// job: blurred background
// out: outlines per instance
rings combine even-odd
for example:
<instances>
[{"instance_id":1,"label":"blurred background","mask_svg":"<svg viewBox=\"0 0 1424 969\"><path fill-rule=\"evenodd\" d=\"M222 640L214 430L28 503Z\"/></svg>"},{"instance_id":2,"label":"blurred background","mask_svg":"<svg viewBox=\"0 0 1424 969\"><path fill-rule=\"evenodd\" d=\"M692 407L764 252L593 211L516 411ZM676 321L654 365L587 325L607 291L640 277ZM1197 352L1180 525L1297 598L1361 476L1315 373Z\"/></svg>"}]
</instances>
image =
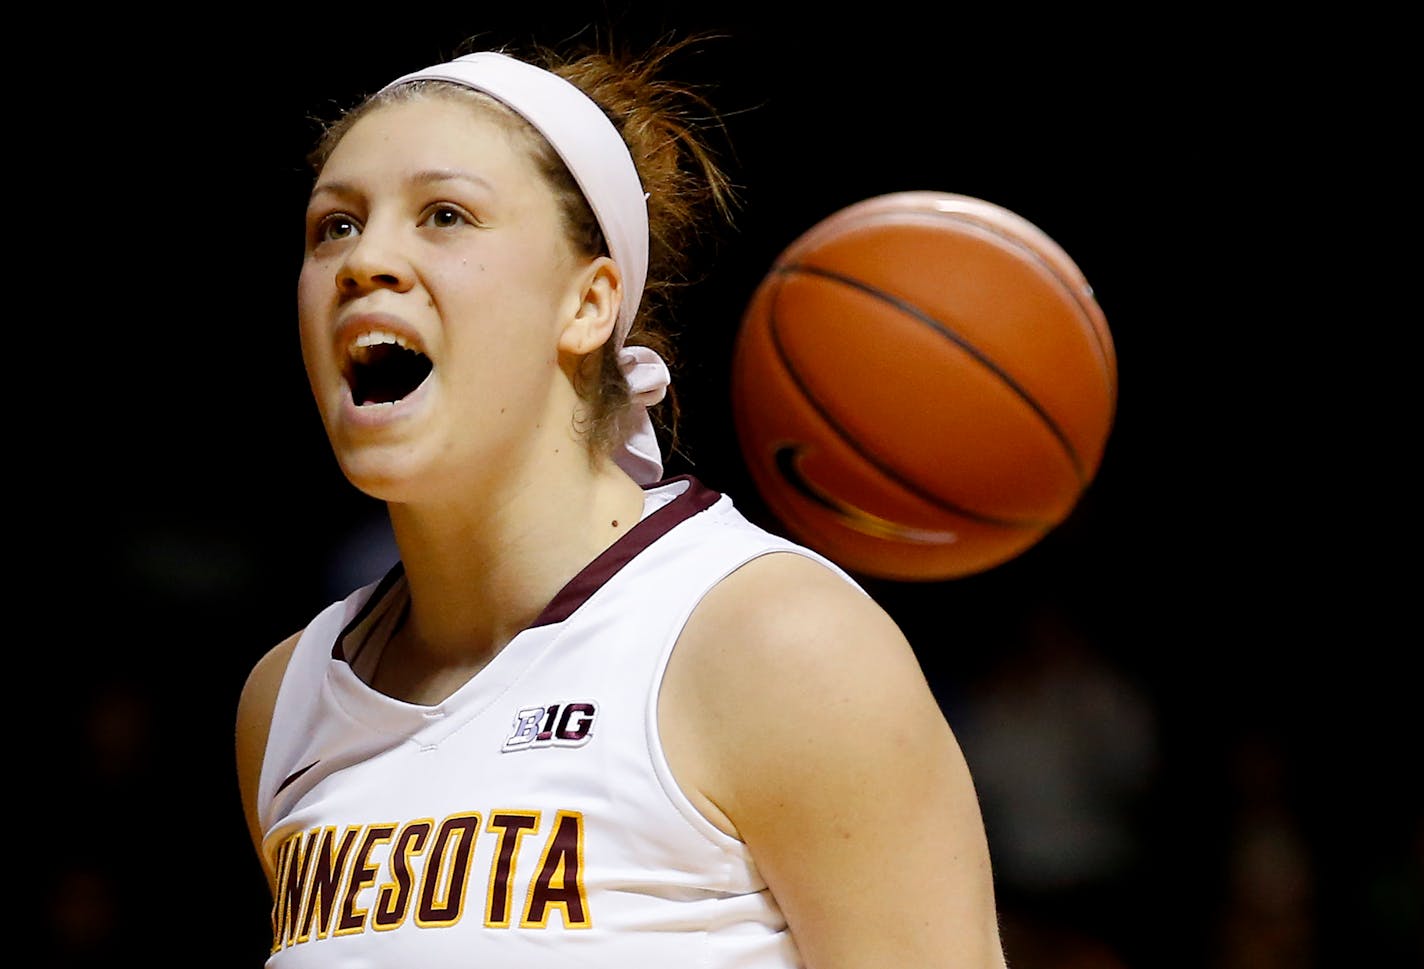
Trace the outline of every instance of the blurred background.
<instances>
[{"instance_id":1,"label":"blurred background","mask_svg":"<svg viewBox=\"0 0 1424 969\"><path fill-rule=\"evenodd\" d=\"M1263 68L1260 50L1290 45L1290 31L1173 17L989 14L889 0L864 8L654 3L537 4L512 14L426 4L417 19L396 11L211 9L202 25L126 17L62 26L73 54L37 37L30 55L83 66L62 78L39 72L15 100L41 115L17 140L13 191L43 238L12 238L41 270L14 283L44 315L48 362L12 360L26 414L8 427L21 569L21 625L44 672L32 681L25 721L55 728L16 771L55 829L21 839L21 871L37 873L44 965L89 967L131 955L152 966L258 967L269 944L268 896L240 811L231 749L235 704L248 669L265 650L391 561L382 513L340 477L306 386L296 335L295 294L314 122L478 35L490 45L610 36L632 44L709 29L723 35L678 65L725 114L742 206L736 231L703 255L707 276L682 305L682 452L668 461L766 516L739 456L727 393L730 352L744 304L780 250L818 220L857 200L897 190L938 189L991 200L1035 222L1070 253L1094 287L1114 335L1121 373L1119 416L1099 475L1070 519L1018 559L960 581L866 584L905 628L965 749L984 807L1011 965L1018 969L1251 969L1424 965L1424 817L1417 787L1417 703L1403 636L1366 594L1376 560L1357 551L1355 533L1383 532L1320 483L1356 457L1339 412L1349 395L1310 306L1324 264L1286 255L1308 231L1289 220L1311 190L1300 122L1329 103L1327 82L1288 56Z\"/></svg>"}]
</instances>

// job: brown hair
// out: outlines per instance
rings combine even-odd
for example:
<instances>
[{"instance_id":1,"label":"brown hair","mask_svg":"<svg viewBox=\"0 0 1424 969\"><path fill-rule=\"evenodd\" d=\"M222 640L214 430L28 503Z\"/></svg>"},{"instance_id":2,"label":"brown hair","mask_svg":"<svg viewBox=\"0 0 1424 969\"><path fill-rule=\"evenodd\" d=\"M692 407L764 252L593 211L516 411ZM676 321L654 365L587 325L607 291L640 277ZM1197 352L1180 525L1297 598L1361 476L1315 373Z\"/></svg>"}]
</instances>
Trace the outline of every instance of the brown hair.
<instances>
[{"instance_id":1,"label":"brown hair","mask_svg":"<svg viewBox=\"0 0 1424 969\"><path fill-rule=\"evenodd\" d=\"M672 314L675 293L698 280L690 274L693 257L706 237L731 224L736 200L734 188L711 145L709 135L724 133L721 119L699 87L662 77L669 60L712 36L694 35L678 40L661 42L638 54L616 47L581 46L564 53L538 44L521 53L502 47L500 51L527 61L569 80L603 109L627 145L648 199L649 263L642 299L624 344L653 348L674 370ZM630 403L630 392L613 353L604 350L584 361L598 367L597 374L585 374L578 391L590 408L585 432L595 453L606 453L618 444L619 419ZM534 147L535 158L562 205L569 239L578 251L589 256L610 254L596 219L573 177L551 146L524 119L517 119ZM317 174L350 127L373 107L429 92L498 104L493 99L454 84L429 80L370 97L326 126L308 160ZM671 386L658 421L675 446L679 403Z\"/></svg>"}]
</instances>

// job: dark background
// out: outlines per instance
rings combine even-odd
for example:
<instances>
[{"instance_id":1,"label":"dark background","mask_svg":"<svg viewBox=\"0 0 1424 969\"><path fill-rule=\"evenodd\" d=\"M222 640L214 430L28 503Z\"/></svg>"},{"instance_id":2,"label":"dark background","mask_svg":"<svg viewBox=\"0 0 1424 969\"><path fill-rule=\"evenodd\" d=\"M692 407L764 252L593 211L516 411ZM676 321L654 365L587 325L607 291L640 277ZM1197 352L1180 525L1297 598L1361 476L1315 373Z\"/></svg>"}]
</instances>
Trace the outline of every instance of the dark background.
<instances>
[{"instance_id":1,"label":"dark background","mask_svg":"<svg viewBox=\"0 0 1424 969\"><path fill-rule=\"evenodd\" d=\"M1298 214L1326 178L1318 117L1334 108L1328 59L1297 60L1280 25L965 12L892 0L860 8L735 6L692 14L671 3L541 4L527 15L446 10L209 11L207 25L88 21L64 47L36 39L32 53L70 71L37 71L11 98L32 124L18 133L12 205L38 227L10 284L37 323L11 333L16 418L8 426L20 558L21 657L41 671L28 685L26 722L44 731L15 772L53 830L22 836L20 864L39 875L45 965L97 965L128 954L153 965L258 966L266 954L268 897L240 813L232 759L233 714L245 673L264 651L386 561L378 509L340 478L306 386L296 337L295 294L313 123L397 76L449 56L464 38L559 44L600 24L631 44L710 28L725 35L679 63L681 77L710 84L736 153L726 160L744 200L735 232L705 255L708 277L680 309L684 452L670 461L764 515L739 457L727 399L727 363L743 305L779 250L823 216L873 194L926 188L983 197L1034 221L1073 256L1097 292L1113 332L1121 373L1119 414L1100 473L1069 520L1018 559L978 576L940 583L866 583L909 633L980 783L1014 967L1251 967L1419 964L1424 893L1412 687L1399 638L1377 609L1376 558L1360 550L1399 517L1386 499L1362 507L1332 484L1364 451L1346 416L1350 348L1322 307L1334 261L1300 254L1314 227Z\"/></svg>"}]
</instances>

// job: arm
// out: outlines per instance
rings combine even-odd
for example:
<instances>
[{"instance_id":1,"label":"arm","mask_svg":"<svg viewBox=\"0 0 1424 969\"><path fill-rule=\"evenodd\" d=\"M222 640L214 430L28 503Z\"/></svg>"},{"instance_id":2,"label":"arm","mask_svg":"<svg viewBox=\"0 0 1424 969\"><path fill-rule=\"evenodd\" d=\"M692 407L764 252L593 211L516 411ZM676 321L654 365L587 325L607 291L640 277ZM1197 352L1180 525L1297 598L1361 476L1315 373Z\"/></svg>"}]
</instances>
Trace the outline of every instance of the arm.
<instances>
[{"instance_id":1,"label":"arm","mask_svg":"<svg viewBox=\"0 0 1424 969\"><path fill-rule=\"evenodd\" d=\"M239 787L250 836L271 888L275 886L275 875L268 867L262 852L262 833L257 812L257 791L272 714L280 684L292 652L299 637L298 632L267 652L257 663L249 674L239 698L236 725L236 756Z\"/></svg>"},{"instance_id":2,"label":"arm","mask_svg":"<svg viewBox=\"0 0 1424 969\"><path fill-rule=\"evenodd\" d=\"M1003 966L987 843L978 804L965 760L905 636L879 606L823 567L798 555L769 555L745 565L708 595L682 637L663 691L675 699L666 709L695 711L695 723L686 715L661 716L678 776L713 819L747 842L811 969L857 969L884 965L986 969Z\"/></svg>"}]
</instances>

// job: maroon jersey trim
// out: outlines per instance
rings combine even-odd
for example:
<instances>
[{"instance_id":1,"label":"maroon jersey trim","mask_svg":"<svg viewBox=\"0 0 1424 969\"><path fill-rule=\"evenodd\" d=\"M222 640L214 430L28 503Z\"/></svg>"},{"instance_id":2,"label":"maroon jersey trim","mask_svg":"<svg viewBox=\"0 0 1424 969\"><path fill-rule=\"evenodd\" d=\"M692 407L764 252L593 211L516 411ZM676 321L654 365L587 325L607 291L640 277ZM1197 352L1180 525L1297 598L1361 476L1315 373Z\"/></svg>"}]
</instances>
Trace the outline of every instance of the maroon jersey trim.
<instances>
[{"instance_id":1,"label":"maroon jersey trim","mask_svg":"<svg viewBox=\"0 0 1424 969\"><path fill-rule=\"evenodd\" d=\"M563 621L641 552L677 525L714 504L720 497L719 493L708 488L689 475L679 475L644 487L648 490L685 480L689 485L684 492L637 524L584 568L558 592L529 628L534 628Z\"/></svg>"},{"instance_id":2,"label":"maroon jersey trim","mask_svg":"<svg viewBox=\"0 0 1424 969\"><path fill-rule=\"evenodd\" d=\"M679 475L643 487L647 490L685 481L689 485L682 493L638 523L573 577L553 598L528 629L560 622L568 618L591 596L645 549L680 523L715 504L721 495L689 475ZM398 561L387 573L359 612L346 626L333 645L333 659L346 660L344 642L404 576L403 563Z\"/></svg>"},{"instance_id":3,"label":"maroon jersey trim","mask_svg":"<svg viewBox=\"0 0 1424 969\"><path fill-rule=\"evenodd\" d=\"M403 563L397 561L393 567L388 570L358 613L344 628L333 644L332 657L346 662L348 658L345 652L345 643L348 637L368 618L373 610L384 601L398 581L402 580L404 576Z\"/></svg>"}]
</instances>

